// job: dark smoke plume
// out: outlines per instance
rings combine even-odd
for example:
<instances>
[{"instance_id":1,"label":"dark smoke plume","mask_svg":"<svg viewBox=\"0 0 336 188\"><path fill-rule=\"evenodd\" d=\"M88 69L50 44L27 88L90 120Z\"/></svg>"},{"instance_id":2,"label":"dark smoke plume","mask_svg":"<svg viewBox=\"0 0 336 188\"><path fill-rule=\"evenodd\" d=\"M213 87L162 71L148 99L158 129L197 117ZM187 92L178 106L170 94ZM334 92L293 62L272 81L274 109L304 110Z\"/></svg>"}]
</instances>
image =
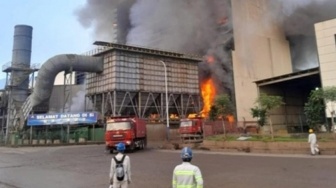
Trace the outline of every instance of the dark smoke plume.
<instances>
[{"instance_id":1,"label":"dark smoke plume","mask_svg":"<svg viewBox=\"0 0 336 188\"><path fill-rule=\"evenodd\" d=\"M124 1L92 0L88 0L86 7L78 11L79 19L84 26L94 27L96 32L97 38L103 36L104 39L111 41L111 36L115 31L111 24L115 14L111 11L118 8L117 12L124 15L124 20L117 20L118 30L122 30L126 37L118 37L118 42L127 44L167 50L178 51L184 53L194 53L213 57L214 63L202 62L200 74L201 78L212 77L216 83L219 92L231 92L233 88L231 58L232 34L231 13L230 0L213 0L209 1L199 0L155 0L145 0L129 1L127 8L123 10L119 8ZM123 25L122 29L119 25Z\"/></svg>"},{"instance_id":2,"label":"dark smoke plume","mask_svg":"<svg viewBox=\"0 0 336 188\"><path fill-rule=\"evenodd\" d=\"M277 0L277 2L281 2L281 7L275 4L271 4L271 9L276 10L272 12L274 17L282 26L289 41L291 46L291 53L293 64L294 71L302 70L312 68L318 66L318 58L317 51L314 28L314 24L319 22L324 21L331 19L336 18L336 1L334 0Z\"/></svg>"},{"instance_id":3,"label":"dark smoke plume","mask_svg":"<svg viewBox=\"0 0 336 188\"><path fill-rule=\"evenodd\" d=\"M136 0L87 0L86 6L83 8L76 11L78 18L79 22L85 27L94 29L95 38L98 40L107 41L118 41L125 44L127 34L130 28L130 21L129 19L130 9Z\"/></svg>"},{"instance_id":4,"label":"dark smoke plume","mask_svg":"<svg viewBox=\"0 0 336 188\"><path fill-rule=\"evenodd\" d=\"M200 64L200 79L212 77L217 85L217 90L221 93L227 93L232 94L233 90L231 50L233 45L230 0L123 0L87 0L87 5L82 9L77 12L79 19L83 26L94 28L96 39L122 43L182 52L189 53L196 53L212 59L212 63L205 61ZM330 19L336 17L336 0L268 0L270 14L266 19L272 19L281 25L291 45L291 53L294 71L307 69L318 66L316 44L314 34L314 23Z\"/></svg>"}]
</instances>

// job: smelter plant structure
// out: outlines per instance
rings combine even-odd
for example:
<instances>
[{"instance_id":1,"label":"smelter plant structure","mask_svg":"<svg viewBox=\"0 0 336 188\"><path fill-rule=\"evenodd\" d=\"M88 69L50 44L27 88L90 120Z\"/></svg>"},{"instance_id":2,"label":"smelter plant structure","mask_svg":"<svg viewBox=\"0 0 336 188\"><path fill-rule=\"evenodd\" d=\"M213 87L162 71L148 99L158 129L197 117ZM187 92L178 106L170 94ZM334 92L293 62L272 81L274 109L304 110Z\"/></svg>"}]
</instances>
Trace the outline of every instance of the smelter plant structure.
<instances>
[{"instance_id":1,"label":"smelter plant structure","mask_svg":"<svg viewBox=\"0 0 336 188\"><path fill-rule=\"evenodd\" d=\"M167 109L170 117L184 117L189 113L200 112L201 104L199 82L199 70L198 65L203 59L197 56L145 48L97 41L93 43L99 47L93 52L92 56L102 56L104 63L104 71L101 73L88 73L86 76L86 104L91 101L96 111L99 111L106 116L130 115L153 120L163 121L167 119ZM169 94L166 99L166 92ZM168 107L165 105L168 100Z\"/></svg>"},{"instance_id":2,"label":"smelter plant structure","mask_svg":"<svg viewBox=\"0 0 336 188\"><path fill-rule=\"evenodd\" d=\"M5 89L1 93L1 102L0 106L1 116L1 130L0 137L2 138L5 133L7 135L11 128L11 122L13 122L16 112L20 110L28 96L31 94L32 88L34 84L34 73L39 70L39 64L31 64L32 38L33 28L28 25L16 25L14 29L13 47L12 54L12 61L2 66L2 71L6 73L6 78ZM32 83L30 87L30 82ZM18 117L21 118L22 116Z\"/></svg>"}]
</instances>

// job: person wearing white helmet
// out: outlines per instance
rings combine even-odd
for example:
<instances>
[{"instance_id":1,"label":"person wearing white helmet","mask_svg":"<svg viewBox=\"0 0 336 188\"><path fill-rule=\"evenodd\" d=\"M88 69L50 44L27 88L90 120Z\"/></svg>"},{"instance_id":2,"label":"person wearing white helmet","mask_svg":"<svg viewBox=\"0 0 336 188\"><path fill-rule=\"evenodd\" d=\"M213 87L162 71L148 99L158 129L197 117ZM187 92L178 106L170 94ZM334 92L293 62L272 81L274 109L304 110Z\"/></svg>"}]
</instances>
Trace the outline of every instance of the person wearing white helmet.
<instances>
[{"instance_id":1,"label":"person wearing white helmet","mask_svg":"<svg viewBox=\"0 0 336 188\"><path fill-rule=\"evenodd\" d=\"M317 138L315 133L314 133L313 129L309 129L308 143L310 144L311 154L311 155L320 154L320 152L318 148L317 142Z\"/></svg>"},{"instance_id":2,"label":"person wearing white helmet","mask_svg":"<svg viewBox=\"0 0 336 188\"><path fill-rule=\"evenodd\" d=\"M203 188L203 180L202 175L200 170L197 166L193 165L190 163L192 159L193 156L192 151L189 147L184 147L181 152L181 156L183 163L179 165L176 166L173 173L172 186L174 188Z\"/></svg>"},{"instance_id":3,"label":"person wearing white helmet","mask_svg":"<svg viewBox=\"0 0 336 188\"><path fill-rule=\"evenodd\" d=\"M125 155L124 152L126 148L124 143L118 143L115 149L119 152L116 156L111 159L111 164L109 177L110 181L110 188L128 188L128 184L132 183L131 182L131 169L130 160L129 156Z\"/></svg>"}]
</instances>

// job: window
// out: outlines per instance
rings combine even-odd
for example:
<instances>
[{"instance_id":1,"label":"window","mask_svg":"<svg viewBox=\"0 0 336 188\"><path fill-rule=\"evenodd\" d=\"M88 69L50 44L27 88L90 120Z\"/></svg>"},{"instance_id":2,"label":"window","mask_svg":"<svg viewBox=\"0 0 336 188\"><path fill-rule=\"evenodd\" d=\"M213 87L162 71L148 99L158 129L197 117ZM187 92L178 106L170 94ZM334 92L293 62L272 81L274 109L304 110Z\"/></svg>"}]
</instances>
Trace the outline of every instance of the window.
<instances>
[{"instance_id":1,"label":"window","mask_svg":"<svg viewBox=\"0 0 336 188\"><path fill-rule=\"evenodd\" d=\"M126 130L131 129L131 123L129 122L110 122L112 123L107 123L106 131L107 129L107 131L114 130Z\"/></svg>"}]
</instances>

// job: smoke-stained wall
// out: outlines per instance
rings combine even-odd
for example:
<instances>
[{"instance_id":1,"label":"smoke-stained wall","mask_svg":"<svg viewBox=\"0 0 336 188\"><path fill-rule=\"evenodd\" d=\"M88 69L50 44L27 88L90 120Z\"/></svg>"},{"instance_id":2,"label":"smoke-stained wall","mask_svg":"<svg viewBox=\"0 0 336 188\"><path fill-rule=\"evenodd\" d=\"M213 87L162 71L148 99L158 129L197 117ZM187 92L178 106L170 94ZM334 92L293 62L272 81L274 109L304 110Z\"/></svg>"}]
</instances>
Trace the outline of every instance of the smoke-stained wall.
<instances>
[{"instance_id":1,"label":"smoke-stained wall","mask_svg":"<svg viewBox=\"0 0 336 188\"><path fill-rule=\"evenodd\" d=\"M279 26L271 20L265 19L270 10L267 9L267 1L253 0L249 0L247 4L245 0L234 0L232 3L233 25L235 44L235 49L233 53L233 66L235 86L237 113L237 118L240 122L244 119L249 120L253 120L250 114L250 108L254 106L255 99L257 98L258 94L257 88L254 82L258 80L278 76L284 74L291 73L292 69L290 57L289 45L284 34Z\"/></svg>"},{"instance_id":2,"label":"smoke-stained wall","mask_svg":"<svg viewBox=\"0 0 336 188\"><path fill-rule=\"evenodd\" d=\"M293 0L289 1L283 0L251 0L247 1L233 0L232 3L233 23L233 27L235 43L234 59L233 63L234 67L234 75L238 120L243 118L250 117L249 112L257 96L257 90L254 85L253 81L276 76L297 71L318 67L317 49L314 32L314 23L320 20L324 20L332 17L336 17L336 11L334 11L336 5L336 1L330 0ZM246 90L252 91L248 95L244 94Z\"/></svg>"}]
</instances>

